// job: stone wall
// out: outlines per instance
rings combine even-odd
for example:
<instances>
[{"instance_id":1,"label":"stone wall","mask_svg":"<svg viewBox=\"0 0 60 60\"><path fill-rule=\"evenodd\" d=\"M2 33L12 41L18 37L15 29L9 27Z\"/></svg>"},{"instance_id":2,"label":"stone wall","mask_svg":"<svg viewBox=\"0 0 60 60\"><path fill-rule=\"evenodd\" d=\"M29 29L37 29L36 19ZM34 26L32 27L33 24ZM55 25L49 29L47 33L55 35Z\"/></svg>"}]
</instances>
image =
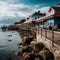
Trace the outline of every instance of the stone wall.
<instances>
[{"instance_id":1,"label":"stone wall","mask_svg":"<svg viewBox=\"0 0 60 60\"><path fill-rule=\"evenodd\" d=\"M46 47L49 48L50 51L53 52L54 55L55 57L55 60L60 60L60 46L54 43L53 44L51 40L52 40L52 31L47 31L47 36L48 38L45 38L46 37L45 35L46 33L45 33L45 30L42 30L42 36L41 36L41 30L39 30L37 31L37 35L36 35L37 42L42 42ZM58 35L58 38L60 39L59 37L60 35L56 33L54 33L55 36L55 40L57 38ZM48 38L50 38L49 40ZM50 39L51 39L51 40Z\"/></svg>"}]
</instances>

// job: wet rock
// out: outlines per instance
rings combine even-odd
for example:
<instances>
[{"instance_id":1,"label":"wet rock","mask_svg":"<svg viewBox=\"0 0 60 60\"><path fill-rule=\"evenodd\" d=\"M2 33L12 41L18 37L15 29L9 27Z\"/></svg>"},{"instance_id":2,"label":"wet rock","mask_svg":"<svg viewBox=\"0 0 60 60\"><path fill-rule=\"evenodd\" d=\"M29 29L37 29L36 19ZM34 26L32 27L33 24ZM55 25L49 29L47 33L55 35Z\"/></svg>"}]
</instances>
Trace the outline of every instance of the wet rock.
<instances>
[{"instance_id":1,"label":"wet rock","mask_svg":"<svg viewBox=\"0 0 60 60\"><path fill-rule=\"evenodd\" d=\"M53 53L51 52L45 52L46 59L44 60L55 60L54 57Z\"/></svg>"},{"instance_id":2,"label":"wet rock","mask_svg":"<svg viewBox=\"0 0 60 60\"><path fill-rule=\"evenodd\" d=\"M32 52L33 50L34 49L30 46L26 47L26 48L22 50L22 53L27 52Z\"/></svg>"},{"instance_id":3,"label":"wet rock","mask_svg":"<svg viewBox=\"0 0 60 60\"><path fill-rule=\"evenodd\" d=\"M34 54L30 54L28 60L44 60L42 56L41 55L37 55L37 56ZM27 58L26 57L26 59L27 59Z\"/></svg>"},{"instance_id":4,"label":"wet rock","mask_svg":"<svg viewBox=\"0 0 60 60\"><path fill-rule=\"evenodd\" d=\"M8 40L10 42L13 40Z\"/></svg>"},{"instance_id":5,"label":"wet rock","mask_svg":"<svg viewBox=\"0 0 60 60\"><path fill-rule=\"evenodd\" d=\"M35 45L35 49L38 51L40 51L45 47L44 44L40 43L39 43Z\"/></svg>"},{"instance_id":6,"label":"wet rock","mask_svg":"<svg viewBox=\"0 0 60 60\"><path fill-rule=\"evenodd\" d=\"M12 57L9 57L9 60L12 60Z\"/></svg>"},{"instance_id":7,"label":"wet rock","mask_svg":"<svg viewBox=\"0 0 60 60\"><path fill-rule=\"evenodd\" d=\"M17 48L22 48L20 46Z\"/></svg>"},{"instance_id":8,"label":"wet rock","mask_svg":"<svg viewBox=\"0 0 60 60\"><path fill-rule=\"evenodd\" d=\"M31 41L33 41L33 38L29 37L29 39L28 37L24 43L26 44L24 45L30 45Z\"/></svg>"},{"instance_id":9,"label":"wet rock","mask_svg":"<svg viewBox=\"0 0 60 60\"><path fill-rule=\"evenodd\" d=\"M20 51L15 53L17 57L18 56L21 56L22 53Z\"/></svg>"},{"instance_id":10,"label":"wet rock","mask_svg":"<svg viewBox=\"0 0 60 60\"><path fill-rule=\"evenodd\" d=\"M50 52L48 48L45 48L41 51L39 51L39 55L43 56L45 60L54 60L54 54L51 52Z\"/></svg>"},{"instance_id":11,"label":"wet rock","mask_svg":"<svg viewBox=\"0 0 60 60\"><path fill-rule=\"evenodd\" d=\"M22 40L24 42L27 38L27 36L24 36Z\"/></svg>"},{"instance_id":12,"label":"wet rock","mask_svg":"<svg viewBox=\"0 0 60 60\"><path fill-rule=\"evenodd\" d=\"M44 60L44 59L41 55L37 55L36 57L35 55L35 60Z\"/></svg>"},{"instance_id":13,"label":"wet rock","mask_svg":"<svg viewBox=\"0 0 60 60\"><path fill-rule=\"evenodd\" d=\"M30 54L28 60L35 60L35 55L34 54Z\"/></svg>"},{"instance_id":14,"label":"wet rock","mask_svg":"<svg viewBox=\"0 0 60 60\"><path fill-rule=\"evenodd\" d=\"M19 43L16 45L22 45L24 43Z\"/></svg>"},{"instance_id":15,"label":"wet rock","mask_svg":"<svg viewBox=\"0 0 60 60\"><path fill-rule=\"evenodd\" d=\"M14 49L12 52L15 53Z\"/></svg>"}]
</instances>

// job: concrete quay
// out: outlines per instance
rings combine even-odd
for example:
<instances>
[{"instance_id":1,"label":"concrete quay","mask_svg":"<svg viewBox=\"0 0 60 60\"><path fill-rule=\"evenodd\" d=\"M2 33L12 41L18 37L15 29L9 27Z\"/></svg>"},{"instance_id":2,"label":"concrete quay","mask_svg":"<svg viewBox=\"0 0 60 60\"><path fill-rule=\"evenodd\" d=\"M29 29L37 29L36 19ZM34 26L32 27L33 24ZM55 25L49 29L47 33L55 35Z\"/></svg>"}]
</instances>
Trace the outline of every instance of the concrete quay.
<instances>
[{"instance_id":1,"label":"concrete quay","mask_svg":"<svg viewBox=\"0 0 60 60\"><path fill-rule=\"evenodd\" d=\"M53 52L54 56L55 56L55 60L60 60L60 45L56 42L53 42L52 37L52 33L51 35L52 32L51 31L47 31L47 35L45 31L46 30L42 30L42 33L40 29L39 31L38 29L36 37L37 42L41 42L42 43L52 52ZM60 35L59 34L54 32L54 41L56 41L58 39L59 40L60 39ZM41 36L41 34L42 34L42 35ZM46 35L48 36L45 36Z\"/></svg>"}]
</instances>

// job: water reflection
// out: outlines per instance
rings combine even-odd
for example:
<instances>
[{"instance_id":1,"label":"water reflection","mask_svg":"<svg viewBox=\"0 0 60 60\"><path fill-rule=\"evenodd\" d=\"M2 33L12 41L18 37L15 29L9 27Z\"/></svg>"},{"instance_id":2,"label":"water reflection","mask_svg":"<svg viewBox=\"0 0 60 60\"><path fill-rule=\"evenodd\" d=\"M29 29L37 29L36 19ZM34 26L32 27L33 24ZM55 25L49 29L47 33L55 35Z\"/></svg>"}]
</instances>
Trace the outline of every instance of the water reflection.
<instances>
[{"instance_id":1,"label":"water reflection","mask_svg":"<svg viewBox=\"0 0 60 60\"><path fill-rule=\"evenodd\" d=\"M12 52L12 51L19 51L19 49L18 49L18 45L17 45L19 42L23 42L21 41L21 37L19 35L18 32L15 31L6 31L6 32L0 31L0 60L9 60L10 59L12 60L12 58L13 58L13 60L16 60L16 59L19 60L17 59L18 57L15 56ZM9 42L9 40L12 40ZM8 35L10 35L9 37ZM13 57L11 58L11 57ZM13 32L13 33L12 33Z\"/></svg>"}]
</instances>

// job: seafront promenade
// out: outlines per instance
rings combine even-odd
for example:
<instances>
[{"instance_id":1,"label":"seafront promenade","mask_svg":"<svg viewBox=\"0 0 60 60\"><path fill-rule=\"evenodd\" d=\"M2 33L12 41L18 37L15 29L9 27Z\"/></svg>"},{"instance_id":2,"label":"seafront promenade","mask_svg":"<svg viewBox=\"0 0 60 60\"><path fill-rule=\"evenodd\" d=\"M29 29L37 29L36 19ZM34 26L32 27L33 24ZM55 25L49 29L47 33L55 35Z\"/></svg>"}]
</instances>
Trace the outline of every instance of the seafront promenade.
<instances>
[{"instance_id":1,"label":"seafront promenade","mask_svg":"<svg viewBox=\"0 0 60 60\"><path fill-rule=\"evenodd\" d=\"M60 33L57 32L56 31L46 30L46 29L41 29L41 28L38 28L38 29L37 28L30 28L29 30L27 27L26 29L22 29L20 28L19 33L22 38L22 42L23 42L23 49L22 50L23 50L23 54L22 54L26 60L27 57L29 57L31 54L37 54L37 55L43 56L44 60L46 60L47 57L45 56L45 58L44 58L44 54L43 51L45 51L45 52L48 53L45 51L46 49L45 48L47 48L47 51L52 53L54 56L55 59L52 60L59 60L60 59L60 44L59 44L60 42L59 41L60 41ZM39 51L35 52L36 49L38 50L38 48L35 47L37 44L42 44L42 45L39 46L41 48L42 47L41 52L40 52L40 50ZM29 51L29 49L28 49L28 53L26 53L26 51L24 51L25 50L29 47L34 48L31 50L31 52ZM45 47L42 47L43 44ZM35 53L32 52L33 50ZM29 40L31 40L29 41ZM42 52L42 54L41 53ZM43 55L42 55L43 54ZM49 54L48 54L49 55ZM51 58L51 57L50 58Z\"/></svg>"},{"instance_id":2,"label":"seafront promenade","mask_svg":"<svg viewBox=\"0 0 60 60\"><path fill-rule=\"evenodd\" d=\"M59 33L56 31L52 31L44 29L41 30L40 28L37 32L37 35L36 39L37 37L37 42L41 42L42 43L51 51L52 51L55 56L56 60L60 59L60 31Z\"/></svg>"}]
</instances>

